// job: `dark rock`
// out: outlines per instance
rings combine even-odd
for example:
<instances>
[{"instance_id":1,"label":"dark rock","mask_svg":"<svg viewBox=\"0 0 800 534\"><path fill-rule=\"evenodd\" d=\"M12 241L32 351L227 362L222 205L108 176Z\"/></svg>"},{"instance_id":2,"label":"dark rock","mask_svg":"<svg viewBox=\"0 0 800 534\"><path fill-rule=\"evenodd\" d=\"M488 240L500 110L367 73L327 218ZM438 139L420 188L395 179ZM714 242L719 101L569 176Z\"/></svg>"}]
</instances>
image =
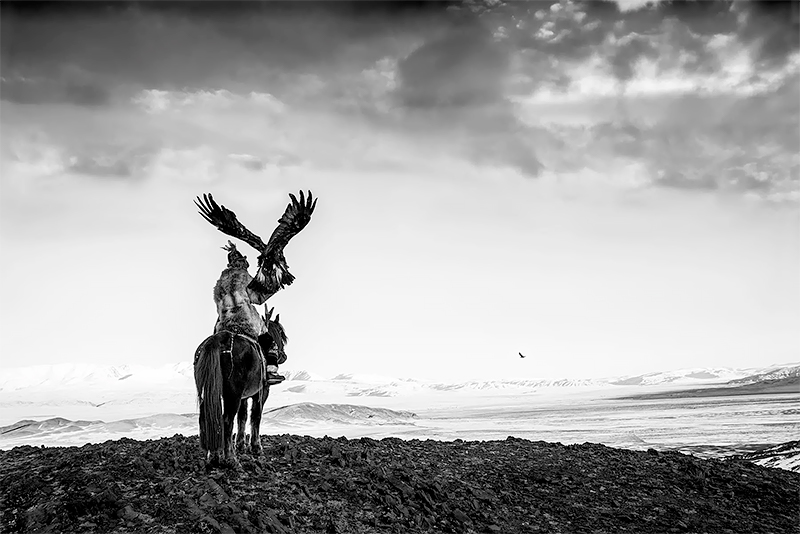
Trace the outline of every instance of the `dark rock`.
<instances>
[{"instance_id":1,"label":"dark rock","mask_svg":"<svg viewBox=\"0 0 800 534\"><path fill-rule=\"evenodd\" d=\"M468 515L459 509L455 509L453 512L453 516L459 521L463 523L470 523L472 522Z\"/></svg>"},{"instance_id":2,"label":"dark rock","mask_svg":"<svg viewBox=\"0 0 800 534\"><path fill-rule=\"evenodd\" d=\"M456 442L316 438L286 435L261 437L267 457L240 456L244 470L211 469L206 476L196 437L182 437L140 442L126 439L77 448L19 448L0 452L0 532L69 532L82 531L161 534L171 532L412 532L634 532L644 534L674 532L795 532L800 474L740 462L702 460L677 453L621 450L589 443L569 446L511 438L502 441Z\"/></svg>"}]
</instances>

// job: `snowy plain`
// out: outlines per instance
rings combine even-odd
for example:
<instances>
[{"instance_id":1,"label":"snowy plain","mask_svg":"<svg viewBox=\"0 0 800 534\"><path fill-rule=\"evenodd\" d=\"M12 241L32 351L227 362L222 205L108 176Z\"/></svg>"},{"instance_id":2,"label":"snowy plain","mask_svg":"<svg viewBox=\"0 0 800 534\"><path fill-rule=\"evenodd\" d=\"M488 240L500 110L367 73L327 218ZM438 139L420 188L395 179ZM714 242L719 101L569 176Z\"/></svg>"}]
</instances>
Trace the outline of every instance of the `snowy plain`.
<instances>
[{"instance_id":1,"label":"snowy plain","mask_svg":"<svg viewBox=\"0 0 800 534\"><path fill-rule=\"evenodd\" d=\"M288 380L272 389L261 426L262 434L296 434L322 437L373 438L495 440L510 436L565 444L591 442L629 449L679 450L708 458L750 451L756 446L783 443L800 437L800 393L653 399L622 398L648 393L704 388L756 375L780 376L784 370L797 368L797 363L760 369L689 369L630 377L589 380L499 380L478 382L442 383L349 374L325 379L304 371L287 372ZM34 366L6 370L0 381L0 450L20 445L75 446L121 438L144 439L197 434L197 410L191 362L156 367L76 365Z\"/></svg>"}]
</instances>

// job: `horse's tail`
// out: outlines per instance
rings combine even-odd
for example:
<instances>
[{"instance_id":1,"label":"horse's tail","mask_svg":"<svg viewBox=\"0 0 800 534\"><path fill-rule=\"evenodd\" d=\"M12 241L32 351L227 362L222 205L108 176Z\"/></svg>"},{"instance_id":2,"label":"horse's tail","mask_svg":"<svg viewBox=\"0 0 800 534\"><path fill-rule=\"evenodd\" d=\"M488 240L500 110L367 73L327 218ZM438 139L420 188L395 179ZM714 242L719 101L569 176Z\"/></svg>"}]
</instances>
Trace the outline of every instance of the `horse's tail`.
<instances>
[{"instance_id":1,"label":"horse's tail","mask_svg":"<svg viewBox=\"0 0 800 534\"><path fill-rule=\"evenodd\" d=\"M223 382L220 361L221 352L220 335L214 335L207 339L199 348L194 370L198 401L201 407L200 426L200 443L203 450L212 451L222 449L224 444L223 433L224 426L223 419L222 394Z\"/></svg>"}]
</instances>

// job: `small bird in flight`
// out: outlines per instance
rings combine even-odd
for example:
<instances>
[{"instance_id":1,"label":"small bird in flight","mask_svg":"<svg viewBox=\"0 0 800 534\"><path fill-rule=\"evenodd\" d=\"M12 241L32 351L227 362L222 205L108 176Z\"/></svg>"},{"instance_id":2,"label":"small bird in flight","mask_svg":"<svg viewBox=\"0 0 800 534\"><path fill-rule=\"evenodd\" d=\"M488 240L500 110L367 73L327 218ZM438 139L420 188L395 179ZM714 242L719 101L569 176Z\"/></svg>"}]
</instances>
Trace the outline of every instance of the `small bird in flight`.
<instances>
[{"instance_id":1,"label":"small bird in flight","mask_svg":"<svg viewBox=\"0 0 800 534\"><path fill-rule=\"evenodd\" d=\"M519 354L520 358L524 358L527 356L523 355L520 351Z\"/></svg>"}]
</instances>

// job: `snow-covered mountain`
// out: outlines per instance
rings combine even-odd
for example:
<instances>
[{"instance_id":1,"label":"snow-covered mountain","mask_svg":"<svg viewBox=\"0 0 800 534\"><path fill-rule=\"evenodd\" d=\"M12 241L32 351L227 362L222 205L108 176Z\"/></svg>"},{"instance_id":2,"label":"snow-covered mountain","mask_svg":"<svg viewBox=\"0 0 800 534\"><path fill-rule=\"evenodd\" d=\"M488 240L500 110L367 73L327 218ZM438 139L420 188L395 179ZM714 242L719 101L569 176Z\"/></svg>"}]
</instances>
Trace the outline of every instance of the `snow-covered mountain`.
<instances>
[{"instance_id":1,"label":"snow-covered mountain","mask_svg":"<svg viewBox=\"0 0 800 534\"><path fill-rule=\"evenodd\" d=\"M271 422L292 423L320 422L342 424L368 424L373 425L396 424L411 424L416 416L413 412L392 410L388 409L346 404L321 404L305 402L280 407L264 411L263 420Z\"/></svg>"},{"instance_id":2,"label":"snow-covered mountain","mask_svg":"<svg viewBox=\"0 0 800 534\"><path fill-rule=\"evenodd\" d=\"M521 380L501 380L471 381L456 383L438 383L430 384L429 388L440 391L471 390L501 390L524 389L532 389L546 387L569 387L592 386L603 386L609 383L609 379L565 379L543 379Z\"/></svg>"},{"instance_id":3,"label":"snow-covered mountain","mask_svg":"<svg viewBox=\"0 0 800 534\"><path fill-rule=\"evenodd\" d=\"M113 385L114 387L133 386L167 384L191 380L193 376L193 367L191 362L180 362L161 366L127 365L106 365L75 363L67 363L51 365L38 365L4 369L0 378L0 391L7 391L27 389L57 389L93 386Z\"/></svg>"},{"instance_id":4,"label":"snow-covered mountain","mask_svg":"<svg viewBox=\"0 0 800 534\"><path fill-rule=\"evenodd\" d=\"M679 402L656 403L626 400L621 394L641 396L654 393L737 389L726 382L748 377L766 377L755 388L775 377L791 374L798 364L751 369L693 369L605 379L530 379L438 382L354 374L327 378L304 371L283 370L289 380L274 389L264 414L262 432L359 437L403 437L409 439L503 439L511 434L529 439L568 443L596 442L625 448L666 450L696 447L713 448L713 457L753 451L751 444L772 445L795 439L795 395L777 395L756 404L743 397L729 396L722 404L699 397ZM197 433L197 403L191 363L187 362L156 367L67 365L6 369L0 376L0 448L25 444L74 445L120 438L147 439ZM797 456L781 453L780 467Z\"/></svg>"},{"instance_id":5,"label":"snow-covered mountain","mask_svg":"<svg viewBox=\"0 0 800 534\"><path fill-rule=\"evenodd\" d=\"M785 364L781 365L772 366L742 378L735 379L728 382L731 385L742 385L771 380L776 380L793 377L800 377L800 365L794 364Z\"/></svg>"},{"instance_id":6,"label":"snow-covered mountain","mask_svg":"<svg viewBox=\"0 0 800 534\"><path fill-rule=\"evenodd\" d=\"M73 420L62 417L52 417L44 420L24 419L0 427L0 449L23 445L73 446L131 436L137 439L156 439L177 434L196 435L198 431L197 413L161 413L153 415L119 420L83 419ZM303 433L309 433L321 436L330 433L343 432L352 435L390 435L399 429L414 428L416 414L406 411L347 404L322 404L303 402L265 410L262 419L262 432L296 432L301 429Z\"/></svg>"},{"instance_id":7,"label":"snow-covered mountain","mask_svg":"<svg viewBox=\"0 0 800 534\"><path fill-rule=\"evenodd\" d=\"M800 370L800 363L788 363L759 368L736 369L732 368L707 368L703 367L691 368L668 371L660 371L639 375L616 378L608 382L614 385L640 385L645 386L667 384L681 385L704 384L737 384L754 383L762 380L780 378L788 376L796 376Z\"/></svg>"},{"instance_id":8,"label":"snow-covered mountain","mask_svg":"<svg viewBox=\"0 0 800 534\"><path fill-rule=\"evenodd\" d=\"M758 368L741 369L723 368L698 368L653 372L640 375L593 379L562 378L558 379L503 379L476 381L433 381L406 379L360 374L339 374L329 379L307 370L285 371L287 382L282 386L295 393L306 391L309 384L325 384L345 390L348 396L393 396L406 392L425 390L436 392L505 390L510 391L535 390L540 388L673 385L742 384L800 375L800 364L792 363ZM0 393L23 390L54 391L68 389L138 389L155 386L184 389L193 389L193 365L187 361L159 366L124 365L72 364L41 365L4 369L0 378Z\"/></svg>"}]
</instances>

